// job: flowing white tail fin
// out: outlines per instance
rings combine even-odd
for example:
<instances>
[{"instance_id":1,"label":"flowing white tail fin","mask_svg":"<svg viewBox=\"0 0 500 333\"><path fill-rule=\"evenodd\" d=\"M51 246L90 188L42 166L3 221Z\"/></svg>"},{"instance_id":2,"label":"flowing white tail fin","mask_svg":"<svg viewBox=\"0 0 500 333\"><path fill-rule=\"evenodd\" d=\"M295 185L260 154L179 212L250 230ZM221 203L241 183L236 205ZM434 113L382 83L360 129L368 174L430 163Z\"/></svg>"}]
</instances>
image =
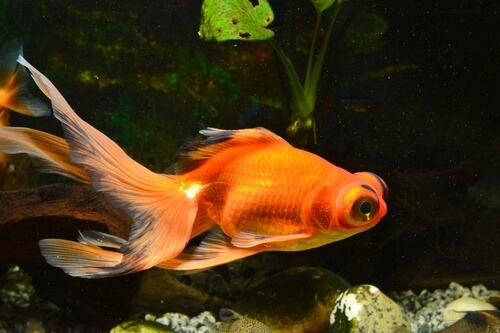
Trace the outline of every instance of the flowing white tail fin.
<instances>
[{"instance_id":1,"label":"flowing white tail fin","mask_svg":"<svg viewBox=\"0 0 500 333\"><path fill-rule=\"evenodd\" d=\"M28 68L41 91L51 100L55 117L61 122L69 148L71 160L75 163L83 166L90 177L92 186L98 191L104 192L115 206L122 209L130 215L133 221L130 237L120 248L120 253L102 249L90 243L85 244L52 239L40 241L41 250L48 262L63 269L73 276L98 277L129 273L145 269L156 265L160 262L173 258L182 252L190 238L193 224L197 213L197 200L184 192L178 180L175 176L154 173L133 160L113 141L79 117L51 82L20 55L18 62Z\"/></svg>"}]
</instances>

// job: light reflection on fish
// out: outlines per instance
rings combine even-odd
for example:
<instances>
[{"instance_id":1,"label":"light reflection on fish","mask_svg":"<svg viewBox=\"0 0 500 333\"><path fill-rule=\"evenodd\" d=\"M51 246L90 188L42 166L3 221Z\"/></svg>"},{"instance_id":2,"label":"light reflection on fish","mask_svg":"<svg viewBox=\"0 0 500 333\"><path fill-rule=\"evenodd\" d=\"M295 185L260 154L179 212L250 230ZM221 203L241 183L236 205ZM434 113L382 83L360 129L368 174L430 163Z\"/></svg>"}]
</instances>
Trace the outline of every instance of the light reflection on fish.
<instances>
[{"instance_id":1,"label":"light reflection on fish","mask_svg":"<svg viewBox=\"0 0 500 333\"><path fill-rule=\"evenodd\" d=\"M0 130L0 150L26 152L43 167L43 171L59 173L83 182L91 183L94 189L105 193L114 205L128 213L133 221L129 240L89 230L81 233L78 242L56 239L47 239L40 241L41 252L50 265L59 267L72 276L92 278L127 274L156 266L169 269L191 272L206 269L266 251L298 251L317 247L343 239L373 227L386 213L387 186L381 178L369 172L350 173L309 152L294 148L282 138L263 128L236 130L224 130L209 128L201 131L207 140L187 143L180 150L175 175L157 174L130 159L116 143L77 116L52 83L21 56L18 61L30 70L38 86L51 100L55 117L62 122L66 140L32 129ZM209 230L209 234L199 246L185 250L188 240Z\"/></svg>"},{"instance_id":2,"label":"light reflection on fish","mask_svg":"<svg viewBox=\"0 0 500 333\"><path fill-rule=\"evenodd\" d=\"M24 66L18 64L17 59L23 52L22 41L15 39L5 42L0 50L0 127L10 126L10 113L13 111L23 114L33 116L45 116L51 113L50 108L44 103L30 93L27 86L31 80L29 73ZM14 172L14 167L10 162L10 156L4 152L0 151L0 178L9 173Z\"/></svg>"}]
</instances>

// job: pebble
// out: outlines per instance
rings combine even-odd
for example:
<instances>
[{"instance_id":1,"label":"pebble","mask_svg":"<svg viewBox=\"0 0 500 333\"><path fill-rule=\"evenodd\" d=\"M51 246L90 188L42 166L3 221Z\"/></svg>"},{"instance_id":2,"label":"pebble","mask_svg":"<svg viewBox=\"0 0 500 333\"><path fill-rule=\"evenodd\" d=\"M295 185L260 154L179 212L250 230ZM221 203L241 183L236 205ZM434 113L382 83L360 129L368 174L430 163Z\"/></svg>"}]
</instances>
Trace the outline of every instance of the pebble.
<instances>
[{"instance_id":1,"label":"pebble","mask_svg":"<svg viewBox=\"0 0 500 333\"><path fill-rule=\"evenodd\" d=\"M13 309L26 309L35 302L38 302L38 297L32 283L31 279L27 273L22 270L19 266L12 265L1 278L0 283L0 298L2 306L7 306Z\"/></svg>"},{"instance_id":2,"label":"pebble","mask_svg":"<svg viewBox=\"0 0 500 333\"><path fill-rule=\"evenodd\" d=\"M155 322L169 328L178 333L270 333L269 328L260 322L251 318L239 314L229 309L221 309L221 314L222 322L217 322L213 314L207 311L203 312L196 316L191 318L185 315L178 313L166 313L158 317L149 314L145 316L145 320Z\"/></svg>"},{"instance_id":3,"label":"pebble","mask_svg":"<svg viewBox=\"0 0 500 333\"><path fill-rule=\"evenodd\" d=\"M177 313L166 313L161 316L156 316L149 314L145 316L145 319L151 321L164 325L179 333L210 333L212 332L209 326L206 325L207 322L215 325L217 323L215 318L211 312L205 311L196 316L191 318L183 314Z\"/></svg>"},{"instance_id":4,"label":"pebble","mask_svg":"<svg viewBox=\"0 0 500 333\"><path fill-rule=\"evenodd\" d=\"M482 301L486 301L491 298L500 297L500 291L489 290L483 285L477 285L470 288L465 287L453 281L446 290L438 289L432 292L427 290L421 291L418 295L411 290L397 293L393 293L390 295L404 310L411 323L411 329L412 333L429 333L441 330L449 326L444 318L444 314L446 306L453 301L463 297L468 297Z\"/></svg>"},{"instance_id":5,"label":"pebble","mask_svg":"<svg viewBox=\"0 0 500 333\"><path fill-rule=\"evenodd\" d=\"M350 288L343 292L337 299L330 316L330 332L341 333L385 332L390 333L398 331L401 332L407 332L410 327L410 323L400 306L374 286L370 285L358 285Z\"/></svg>"},{"instance_id":6,"label":"pebble","mask_svg":"<svg viewBox=\"0 0 500 333\"><path fill-rule=\"evenodd\" d=\"M486 302L474 298L468 297L462 297L455 300L450 303L445 307L443 315L443 320L447 325L451 325L455 323L464 317L467 313L471 311L492 310L497 310L495 306Z\"/></svg>"}]
</instances>

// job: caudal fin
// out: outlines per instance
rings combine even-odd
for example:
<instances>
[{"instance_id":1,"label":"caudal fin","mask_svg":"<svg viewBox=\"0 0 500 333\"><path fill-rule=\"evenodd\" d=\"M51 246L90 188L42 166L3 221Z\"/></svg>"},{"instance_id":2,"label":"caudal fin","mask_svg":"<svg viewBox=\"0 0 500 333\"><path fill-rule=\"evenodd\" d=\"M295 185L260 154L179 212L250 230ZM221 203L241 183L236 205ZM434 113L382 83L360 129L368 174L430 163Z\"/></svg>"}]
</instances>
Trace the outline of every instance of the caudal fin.
<instances>
[{"instance_id":1,"label":"caudal fin","mask_svg":"<svg viewBox=\"0 0 500 333\"><path fill-rule=\"evenodd\" d=\"M29 155L38 171L49 173L54 173L62 175L84 183L90 183L90 178L82 165L74 163L70 158L69 146L64 139L47 133L28 128L12 127L0 127L0 151L10 154L25 153Z\"/></svg>"},{"instance_id":2,"label":"caudal fin","mask_svg":"<svg viewBox=\"0 0 500 333\"><path fill-rule=\"evenodd\" d=\"M41 73L20 56L18 62L28 68L41 91L51 100L55 117L61 122L70 151L70 157L73 162L84 166L90 177L92 185L95 189L104 193L116 207L122 209L129 214L133 221L129 240L119 248L123 255L120 265L113 268L115 275L128 273L154 266L161 262L175 257L182 252L190 238L194 221L197 213L197 202L193 194L194 188L184 188L175 176L156 174L129 158L118 145L102 133L81 119L72 109L52 83ZM109 272L109 260L102 261L102 271L97 268L100 262L88 257L89 250L73 243L51 241L43 243L44 251L62 251L65 245L69 247L66 258L77 253L80 259L91 259L93 272L92 277L113 275ZM53 259L53 264L64 269L70 268L78 275L72 261L64 261ZM81 268L82 274L86 275L87 268ZM202 188L195 185L195 189Z\"/></svg>"},{"instance_id":3,"label":"caudal fin","mask_svg":"<svg viewBox=\"0 0 500 333\"><path fill-rule=\"evenodd\" d=\"M28 86L31 81L29 73L25 68L17 63L18 58L23 52L22 42L17 39L6 41L0 50L0 106L22 114L33 116L45 116L51 113L49 106L30 92Z\"/></svg>"}]
</instances>

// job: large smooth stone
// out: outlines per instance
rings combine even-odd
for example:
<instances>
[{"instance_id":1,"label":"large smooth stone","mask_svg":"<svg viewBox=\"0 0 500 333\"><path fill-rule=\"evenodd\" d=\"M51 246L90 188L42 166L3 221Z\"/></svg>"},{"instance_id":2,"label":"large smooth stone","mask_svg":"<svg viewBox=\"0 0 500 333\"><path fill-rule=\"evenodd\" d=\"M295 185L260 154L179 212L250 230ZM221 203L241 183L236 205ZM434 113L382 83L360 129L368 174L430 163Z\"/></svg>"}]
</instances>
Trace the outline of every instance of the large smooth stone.
<instances>
[{"instance_id":1,"label":"large smooth stone","mask_svg":"<svg viewBox=\"0 0 500 333\"><path fill-rule=\"evenodd\" d=\"M349 283L337 275L327 270L313 267L298 267L274 275L265 281L243 294L235 305L235 309L240 313L256 319L269 326L273 333L285 332L292 333L302 333L327 332L329 325L329 315L336 299L340 293L350 287Z\"/></svg>"},{"instance_id":2,"label":"large smooth stone","mask_svg":"<svg viewBox=\"0 0 500 333\"><path fill-rule=\"evenodd\" d=\"M110 333L132 333L130 332L137 333L177 333L174 330L163 325L156 323L152 321L142 320L135 321L129 321L122 323L111 329Z\"/></svg>"},{"instance_id":3,"label":"large smooth stone","mask_svg":"<svg viewBox=\"0 0 500 333\"><path fill-rule=\"evenodd\" d=\"M380 291L377 287L370 285L359 285L348 289L341 294L337 299L330 317L330 333L354 333L377 332L410 332L411 326L410 322L399 305Z\"/></svg>"}]
</instances>

